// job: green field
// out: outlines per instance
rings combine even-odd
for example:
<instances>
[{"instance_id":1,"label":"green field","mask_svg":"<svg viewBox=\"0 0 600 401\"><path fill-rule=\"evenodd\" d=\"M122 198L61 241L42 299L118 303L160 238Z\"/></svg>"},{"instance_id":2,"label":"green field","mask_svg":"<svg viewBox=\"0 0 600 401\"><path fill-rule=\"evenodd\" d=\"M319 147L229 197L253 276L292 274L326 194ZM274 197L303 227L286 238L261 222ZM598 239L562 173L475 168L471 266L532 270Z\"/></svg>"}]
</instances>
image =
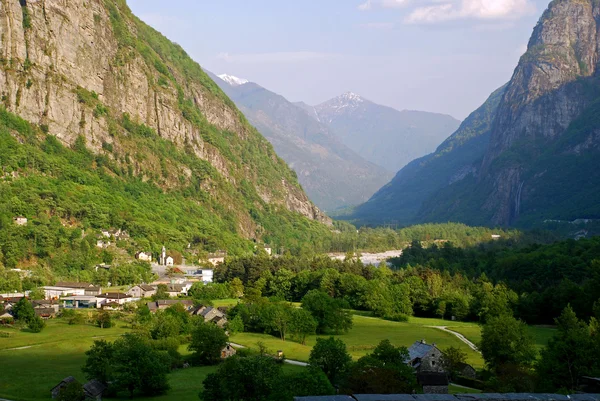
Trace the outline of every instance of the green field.
<instances>
[{"instance_id":1,"label":"green field","mask_svg":"<svg viewBox=\"0 0 600 401\"><path fill-rule=\"evenodd\" d=\"M528 329L530 333L534 338L536 347L538 351L545 347L549 340L556 333L556 329L550 327L536 326L529 326ZM452 322L448 329L459 333L463 335L472 342L478 345L481 341L481 326L473 324L469 326L461 325L455 325L456 322Z\"/></svg>"},{"instance_id":2,"label":"green field","mask_svg":"<svg viewBox=\"0 0 600 401\"><path fill-rule=\"evenodd\" d=\"M42 333L37 334L21 331L15 328L1 328L0 331L11 333L9 338L0 338L0 364L3 368L0 377L0 397L16 401L40 401L49 399L51 388L67 376L72 375L81 381L85 380L80 368L85 364L85 352L96 339L102 338L110 341L129 331L124 322L118 322L114 328L102 329L89 325L70 326L60 319L48 320L48 325ZM468 362L478 369L484 367L481 355L475 352L453 335L430 326L447 326L452 330L459 332L477 344L481 337L480 327L473 323L451 322L435 319L411 318L409 323L398 323L370 317L354 315L354 328L345 335L336 336L345 342L351 355L356 359L370 352L382 339L388 339L395 345L409 346L417 340L425 339L429 343L435 343L442 349L453 345L462 349L468 354ZM172 387L167 395L150 399L159 401L178 400L196 400L203 380L216 367L199 367L175 371L168 376ZM264 343L270 351L283 350L287 358L307 362L311 348L316 342L316 336L309 337L306 346L290 341L284 342L273 336L254 333L241 333L232 336L231 341L253 348L259 341ZM543 346L554 333L552 328L530 327L539 347ZM221 300L218 305L230 304L237 300ZM301 367L285 365L285 370L302 369ZM180 348L181 353L187 353L187 345ZM455 388L455 392L468 392L464 389ZM143 398L136 398L140 400L151 400Z\"/></svg>"},{"instance_id":3,"label":"green field","mask_svg":"<svg viewBox=\"0 0 600 401\"><path fill-rule=\"evenodd\" d=\"M356 358L366 355L382 340L389 339L395 346L410 346L416 341L424 339L429 343L434 343L441 349L453 346L463 349L468 354L468 362L476 368L483 368L483 360L480 354L472 350L452 334L428 326L445 325L434 319L413 319L408 323L393 322L375 318L355 315L353 328L347 334L336 336L345 342L351 355ZM233 342L250 347L256 347L256 343L262 341L271 351L282 350L287 358L303 361L307 361L312 347L316 341L316 336L309 337L306 347L291 341L284 342L275 337L267 335L254 333L239 333L230 338ZM476 326L475 324L463 323L464 327Z\"/></svg>"}]
</instances>

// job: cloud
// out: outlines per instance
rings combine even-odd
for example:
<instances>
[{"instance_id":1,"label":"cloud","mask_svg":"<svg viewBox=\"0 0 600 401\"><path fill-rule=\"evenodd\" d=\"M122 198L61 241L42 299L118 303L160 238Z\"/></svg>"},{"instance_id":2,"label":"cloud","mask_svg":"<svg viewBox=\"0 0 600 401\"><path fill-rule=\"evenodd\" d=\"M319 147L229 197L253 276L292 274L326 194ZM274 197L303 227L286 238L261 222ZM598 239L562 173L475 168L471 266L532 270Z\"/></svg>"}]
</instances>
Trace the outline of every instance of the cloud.
<instances>
[{"instance_id":1,"label":"cloud","mask_svg":"<svg viewBox=\"0 0 600 401\"><path fill-rule=\"evenodd\" d=\"M383 8L403 8L409 4L412 0L366 0L366 2L362 3L357 8L362 11L367 11L371 10L376 7Z\"/></svg>"},{"instance_id":2,"label":"cloud","mask_svg":"<svg viewBox=\"0 0 600 401\"><path fill-rule=\"evenodd\" d=\"M306 51L300 51L298 52L283 52L261 53L234 54L226 53L220 53L217 57L219 60L231 63L255 64L268 63L291 63L309 61L330 59L340 57L339 55L330 53L325 53Z\"/></svg>"},{"instance_id":3,"label":"cloud","mask_svg":"<svg viewBox=\"0 0 600 401\"><path fill-rule=\"evenodd\" d=\"M535 7L530 0L447 0L445 1L435 1L442 4L433 4L415 9L405 18L405 22L414 24L423 23L434 23L466 18L475 19L491 20L516 19L535 12Z\"/></svg>"}]
</instances>

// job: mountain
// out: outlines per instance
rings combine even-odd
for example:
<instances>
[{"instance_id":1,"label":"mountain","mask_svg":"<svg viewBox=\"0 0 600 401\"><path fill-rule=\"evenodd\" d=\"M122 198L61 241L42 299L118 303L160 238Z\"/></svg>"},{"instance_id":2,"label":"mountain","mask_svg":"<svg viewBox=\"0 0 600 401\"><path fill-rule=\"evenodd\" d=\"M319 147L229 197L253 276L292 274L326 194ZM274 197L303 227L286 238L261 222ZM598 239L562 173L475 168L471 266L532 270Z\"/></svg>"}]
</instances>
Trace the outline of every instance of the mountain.
<instances>
[{"instance_id":1,"label":"mountain","mask_svg":"<svg viewBox=\"0 0 600 401\"><path fill-rule=\"evenodd\" d=\"M111 228L128 230L135 247L157 250L163 243L172 249L201 252L227 249L235 255L254 250L253 240L283 246L294 252L323 243L330 234L331 220L309 201L292 170L277 156L271 144L252 127L234 104L183 50L133 15L123 0L72 0L65 2L28 1L5 1L0 9L0 86L2 93L0 120L0 228L0 265L14 266L26 259L44 266L78 248L82 229L87 233ZM21 230L13 227L12 218L21 215L33 222ZM39 245L48 239L50 247Z\"/></svg>"},{"instance_id":2,"label":"mountain","mask_svg":"<svg viewBox=\"0 0 600 401\"><path fill-rule=\"evenodd\" d=\"M218 76L211 75L224 91L236 104L248 119L273 145L277 152L295 171L301 184L311 199L322 209L331 211L342 207L358 205L366 201L382 186L391 179L391 174L382 168L365 160L342 143L331 129L317 120L315 113L311 114L307 107L302 107L290 102L283 97L254 83L242 83L245 81L225 74Z\"/></svg>"},{"instance_id":3,"label":"mountain","mask_svg":"<svg viewBox=\"0 0 600 401\"><path fill-rule=\"evenodd\" d=\"M459 221L470 224L534 227L541 226L548 221L570 221L600 218L600 171L598 164L600 153L600 73L599 65L600 33L600 3L595 0L553 0L543 14L534 30L526 52L522 57L498 104L489 133L489 144L480 163L476 163L453 183L441 189L422 202L415 221ZM393 190L399 193L404 189L398 187ZM377 201L368 207L377 207Z\"/></svg>"},{"instance_id":4,"label":"mountain","mask_svg":"<svg viewBox=\"0 0 600 401\"><path fill-rule=\"evenodd\" d=\"M380 166L394 173L411 161L434 151L439 144L458 128L460 121L446 115L416 111L398 111L394 109L376 104L351 91L312 108L304 108L318 116L319 121L333 129L340 137L341 141L365 159Z\"/></svg>"},{"instance_id":5,"label":"mountain","mask_svg":"<svg viewBox=\"0 0 600 401\"><path fill-rule=\"evenodd\" d=\"M351 218L359 222L371 224L381 224L394 221L402 225L407 225L419 222L418 215L423 203L440 190L453 184L473 172L482 161L489 144L492 120L506 88L502 87L493 93L484 104L469 116L461 125L458 130L439 146L436 152L413 161L399 171L392 181L381 189L367 202L354 210Z\"/></svg>"}]
</instances>

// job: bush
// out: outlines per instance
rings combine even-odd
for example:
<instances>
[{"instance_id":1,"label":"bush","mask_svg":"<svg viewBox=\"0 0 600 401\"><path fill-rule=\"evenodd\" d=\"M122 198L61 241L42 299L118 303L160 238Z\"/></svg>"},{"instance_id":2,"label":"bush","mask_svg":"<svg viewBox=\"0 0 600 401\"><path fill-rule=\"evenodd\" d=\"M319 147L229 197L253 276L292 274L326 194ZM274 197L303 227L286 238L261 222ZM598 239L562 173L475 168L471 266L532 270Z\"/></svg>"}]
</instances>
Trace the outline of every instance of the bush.
<instances>
[{"instance_id":1,"label":"bush","mask_svg":"<svg viewBox=\"0 0 600 401\"><path fill-rule=\"evenodd\" d=\"M40 317L38 316L34 316L28 323L28 327L32 332L37 333L41 332L46 326L46 322Z\"/></svg>"},{"instance_id":2,"label":"bush","mask_svg":"<svg viewBox=\"0 0 600 401\"><path fill-rule=\"evenodd\" d=\"M96 322L97 326L104 329L104 328L108 328L112 327L113 323L112 322L112 318L109 312L103 311L96 316Z\"/></svg>"}]
</instances>

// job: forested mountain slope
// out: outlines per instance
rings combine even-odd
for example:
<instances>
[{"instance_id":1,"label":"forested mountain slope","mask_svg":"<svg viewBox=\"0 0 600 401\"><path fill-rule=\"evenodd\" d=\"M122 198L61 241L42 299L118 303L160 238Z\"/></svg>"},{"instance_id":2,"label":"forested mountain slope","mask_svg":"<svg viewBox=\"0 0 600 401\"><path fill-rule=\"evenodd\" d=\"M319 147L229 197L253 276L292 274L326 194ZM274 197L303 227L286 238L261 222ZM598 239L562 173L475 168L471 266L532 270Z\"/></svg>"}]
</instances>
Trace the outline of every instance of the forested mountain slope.
<instances>
[{"instance_id":1,"label":"forested mountain slope","mask_svg":"<svg viewBox=\"0 0 600 401\"><path fill-rule=\"evenodd\" d=\"M249 124L233 103L181 48L136 18L123 0L22 1L3 1L0 10L0 85L2 96L0 156L2 163L0 210L4 240L0 262L12 267L54 258L59 250L79 248L83 228L87 234L102 229L125 229L142 246L155 251L164 244L173 249L191 248L201 252L224 248L239 254L254 249L251 240L267 242L293 251L316 249L330 236L330 220L309 201L293 173L268 142ZM17 227L11 219L21 214L29 219L27 227ZM90 260L77 268L89 268Z\"/></svg>"}]
</instances>

